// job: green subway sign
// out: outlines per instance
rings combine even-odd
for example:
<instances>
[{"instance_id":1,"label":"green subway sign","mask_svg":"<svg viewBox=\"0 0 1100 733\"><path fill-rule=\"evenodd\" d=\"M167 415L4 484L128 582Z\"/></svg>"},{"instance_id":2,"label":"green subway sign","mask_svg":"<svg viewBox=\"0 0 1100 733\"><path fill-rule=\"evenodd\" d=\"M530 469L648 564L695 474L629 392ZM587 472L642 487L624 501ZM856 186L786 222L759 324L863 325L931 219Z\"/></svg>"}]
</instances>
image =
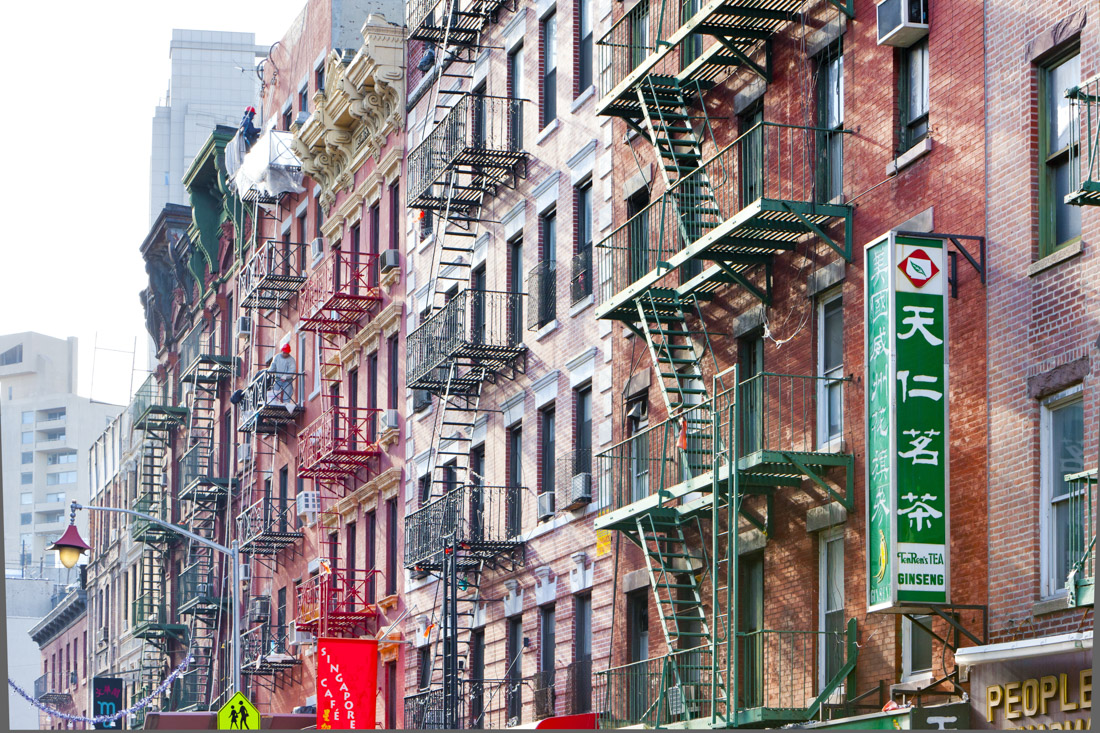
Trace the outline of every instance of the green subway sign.
<instances>
[{"instance_id":1,"label":"green subway sign","mask_svg":"<svg viewBox=\"0 0 1100 733\"><path fill-rule=\"evenodd\" d=\"M865 248L865 321L867 452L866 469L867 504L868 611L899 612L933 604L949 604L949 484L947 279L945 246L943 240L887 234Z\"/></svg>"}]
</instances>

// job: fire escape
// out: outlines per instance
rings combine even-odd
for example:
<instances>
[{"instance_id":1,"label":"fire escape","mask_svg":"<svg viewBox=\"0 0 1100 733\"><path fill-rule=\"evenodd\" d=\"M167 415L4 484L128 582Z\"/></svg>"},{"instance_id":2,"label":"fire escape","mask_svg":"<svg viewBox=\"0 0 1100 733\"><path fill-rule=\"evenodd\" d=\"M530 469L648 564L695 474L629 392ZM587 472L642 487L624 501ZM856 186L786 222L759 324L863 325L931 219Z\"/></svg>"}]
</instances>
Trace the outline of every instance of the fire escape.
<instances>
[{"instance_id":1,"label":"fire escape","mask_svg":"<svg viewBox=\"0 0 1100 733\"><path fill-rule=\"evenodd\" d=\"M213 541L221 542L219 515L225 509L230 487L236 483L230 477L228 435L223 435L220 446L215 440L215 430L219 421L216 406L218 391L232 375L235 358L228 353L222 328L227 324L204 316L180 342L180 378L188 405L186 450L180 461L180 486L178 496L187 530ZM188 618L189 645L194 660L180 681L177 710L209 710L215 692L214 675L220 632L225 618L226 578L224 557L193 541L189 541L179 582L180 596L177 613Z\"/></svg>"},{"instance_id":2,"label":"fire escape","mask_svg":"<svg viewBox=\"0 0 1100 733\"><path fill-rule=\"evenodd\" d=\"M723 368L711 346L702 305L732 287L770 305L773 268L809 234L850 261L852 207L838 202L841 154L822 155L822 149L841 150L844 131L761 121L718 150L706 106L710 90L737 69L771 82L771 38L799 19L804 1L662 3L640 0L598 42L601 74L597 112L617 117L652 145L663 176L658 195L597 246L608 276L597 297L597 317L621 321L647 348L668 419L635 433L596 457L605 507L595 526L616 530L643 550L666 653L597 674L602 727L692 725L731 727L793 723L810 719L855 670L855 621L838 631L750 628L737 599L742 576L738 534L755 528L770 537L776 492L799 490L807 480L823 499L853 509L853 456L817 442L817 402L824 395L843 395L843 380ZM822 659L830 660L824 685L817 674ZM831 3L851 18L851 2Z\"/></svg>"},{"instance_id":3,"label":"fire escape","mask_svg":"<svg viewBox=\"0 0 1100 733\"><path fill-rule=\"evenodd\" d=\"M1071 138L1070 192L1065 198L1065 203L1092 206L1100 205L1100 76L1096 76L1066 91L1065 95L1071 102Z\"/></svg>"},{"instance_id":4,"label":"fire escape","mask_svg":"<svg viewBox=\"0 0 1100 733\"><path fill-rule=\"evenodd\" d=\"M297 348L280 329L288 303L299 297L305 283L310 244L291 240L288 233L281 240L268 237L291 212L285 201L288 195L301 190L301 165L290 149L290 133L269 130L254 143L230 182L247 208L252 222L238 233L242 265L237 277L238 315L236 332L243 342L239 346L249 382L233 399L238 401L238 430L248 436L239 446L237 459L241 485L241 509L236 518L236 536L241 546L243 580L250 589L246 611L247 626L242 633L242 672L245 688L263 687L271 692L284 681L281 672L296 669L301 661L290 653L286 618L273 618L271 582L282 553L293 549L304 535L296 522L289 473L274 474L277 446L292 434L304 409L305 391L301 353L294 355L299 367L293 372L278 369L273 363L284 343Z\"/></svg>"},{"instance_id":5,"label":"fire escape","mask_svg":"<svg viewBox=\"0 0 1100 733\"><path fill-rule=\"evenodd\" d=\"M175 533L146 520L136 519L131 522L132 538L143 545L137 588L132 609L133 637L144 640L137 684L138 700L152 693L164 677L169 666L168 648L173 642L186 643L187 626L172 621L166 580L169 576L168 559L170 547L178 538ZM172 515L167 458L172 433L187 420L187 408L178 406L170 375L160 384L155 374L151 374L137 391L130 406L133 430L142 430L140 478L134 510L171 522ZM142 720L146 711L163 709L166 700L161 697L138 714Z\"/></svg>"},{"instance_id":6,"label":"fire escape","mask_svg":"<svg viewBox=\"0 0 1100 733\"><path fill-rule=\"evenodd\" d=\"M474 429L484 384L521 374L526 368L526 348L523 343L522 293L489 290L487 268L474 270L475 249L485 217L483 208L502 186L512 186L527 173L527 154L523 149L523 100L491 93L485 86L475 93L465 89L487 25L496 21L505 4L497 0L419 0L408 7L409 41L420 43L438 66L428 99L429 133L408 156L407 204L435 227L429 306L418 328L407 337L407 387L436 398L429 484L420 496L420 508L406 519L405 567L419 574L433 574L440 579L438 602L432 609L428 632L435 653L427 686L405 699L405 726L423 728L504 727L515 691L504 681L467 678L471 620L480 598L479 589L484 571L494 568L510 570L523 561L522 522L527 493L519 486L486 486L484 465L470 465Z\"/></svg>"}]
</instances>

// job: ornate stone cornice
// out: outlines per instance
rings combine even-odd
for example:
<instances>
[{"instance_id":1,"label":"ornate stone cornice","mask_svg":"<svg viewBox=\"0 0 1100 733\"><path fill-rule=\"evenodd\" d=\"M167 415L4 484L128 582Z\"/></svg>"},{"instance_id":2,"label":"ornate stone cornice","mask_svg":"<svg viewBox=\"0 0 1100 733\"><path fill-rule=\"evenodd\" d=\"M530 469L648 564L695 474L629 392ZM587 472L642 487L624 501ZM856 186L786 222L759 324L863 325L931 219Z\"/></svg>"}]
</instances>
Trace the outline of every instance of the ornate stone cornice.
<instances>
[{"instance_id":1,"label":"ornate stone cornice","mask_svg":"<svg viewBox=\"0 0 1100 733\"><path fill-rule=\"evenodd\" d=\"M403 27L389 22L381 15L371 14L362 28L363 45L352 58L335 50L330 53L325 62L326 91L314 95L315 111L307 121L295 130L293 146L305 172L321 185L320 202L326 213L335 201L338 192L351 189L355 174L368 155L380 156L388 134L403 129L405 91L403 63L404 49Z\"/></svg>"}]
</instances>

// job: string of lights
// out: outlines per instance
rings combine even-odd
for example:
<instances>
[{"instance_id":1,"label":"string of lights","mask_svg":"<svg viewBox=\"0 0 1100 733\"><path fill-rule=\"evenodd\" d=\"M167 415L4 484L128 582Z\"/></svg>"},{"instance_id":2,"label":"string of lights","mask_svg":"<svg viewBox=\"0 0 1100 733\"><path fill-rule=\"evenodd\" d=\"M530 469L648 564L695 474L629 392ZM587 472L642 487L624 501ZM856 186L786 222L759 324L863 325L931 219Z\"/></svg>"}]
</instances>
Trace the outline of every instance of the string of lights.
<instances>
[{"instance_id":1,"label":"string of lights","mask_svg":"<svg viewBox=\"0 0 1100 733\"><path fill-rule=\"evenodd\" d=\"M75 715L64 713L40 702L9 678L8 683L13 690L31 704L50 717L72 722L99 724L119 719L136 712L146 707L156 698L164 693L172 683L182 675L194 658L189 655L154 691L131 707L113 714L92 717Z\"/></svg>"}]
</instances>

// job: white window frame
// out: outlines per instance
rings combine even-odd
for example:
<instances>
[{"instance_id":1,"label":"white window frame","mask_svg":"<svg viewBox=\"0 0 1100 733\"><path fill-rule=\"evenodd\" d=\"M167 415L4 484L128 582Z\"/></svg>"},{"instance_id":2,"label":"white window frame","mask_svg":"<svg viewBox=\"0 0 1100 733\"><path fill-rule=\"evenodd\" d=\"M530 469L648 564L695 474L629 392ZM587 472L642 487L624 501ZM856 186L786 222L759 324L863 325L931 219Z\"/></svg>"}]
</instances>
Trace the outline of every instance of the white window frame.
<instances>
[{"instance_id":1,"label":"white window frame","mask_svg":"<svg viewBox=\"0 0 1100 733\"><path fill-rule=\"evenodd\" d=\"M825 632L826 628L826 606L828 570L828 557L827 546L832 541L839 541L841 545L841 576L843 584L844 572L843 568L844 560L844 548L845 526L841 524L819 532L818 563L819 584L818 589L818 631ZM826 674L826 663L827 643L818 643L818 690L822 690L827 683ZM841 694L844 689L842 684L833 694ZM842 590L842 599L846 598Z\"/></svg>"},{"instance_id":2,"label":"white window frame","mask_svg":"<svg viewBox=\"0 0 1100 733\"><path fill-rule=\"evenodd\" d=\"M1052 544L1052 526L1053 516L1051 504L1052 489L1051 480L1053 468L1052 464L1053 458L1051 427L1052 412L1057 409L1079 401L1083 401L1083 384L1078 384L1043 399L1040 404L1040 598L1047 599L1065 596L1068 592L1064 586L1066 579L1054 577L1054 556Z\"/></svg>"},{"instance_id":3,"label":"white window frame","mask_svg":"<svg viewBox=\"0 0 1100 733\"><path fill-rule=\"evenodd\" d=\"M912 667L912 636L915 625L908 617L902 617L902 682L920 682L931 681L933 677L933 669L921 670L914 671ZM929 615L930 619L934 617Z\"/></svg>"},{"instance_id":4,"label":"white window frame","mask_svg":"<svg viewBox=\"0 0 1100 733\"><path fill-rule=\"evenodd\" d=\"M844 424L843 405L843 385L841 385L841 429L838 435L831 438L827 437L827 422L828 418L827 407L827 392L824 380L817 380L817 449L823 452L840 452L843 447ZM824 372L825 352L825 306L842 297L842 288L835 288L817 297L817 328L816 373L818 377L833 376L843 376L844 369L843 358L839 368L829 375Z\"/></svg>"}]
</instances>

